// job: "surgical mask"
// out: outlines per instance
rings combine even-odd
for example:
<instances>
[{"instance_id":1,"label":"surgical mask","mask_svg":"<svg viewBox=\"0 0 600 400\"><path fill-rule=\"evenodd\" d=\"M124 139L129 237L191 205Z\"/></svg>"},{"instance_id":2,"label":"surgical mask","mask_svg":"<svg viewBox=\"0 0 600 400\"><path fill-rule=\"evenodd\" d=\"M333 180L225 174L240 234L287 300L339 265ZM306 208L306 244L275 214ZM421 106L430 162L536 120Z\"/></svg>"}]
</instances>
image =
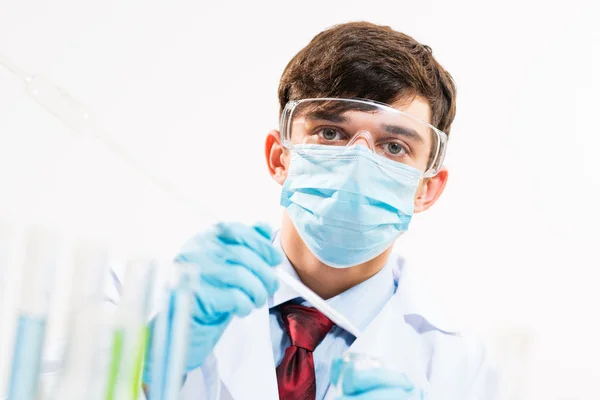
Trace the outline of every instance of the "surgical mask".
<instances>
[{"instance_id":1,"label":"surgical mask","mask_svg":"<svg viewBox=\"0 0 600 400\"><path fill-rule=\"evenodd\" d=\"M345 268L361 264L374 258L382 253L403 233L408 229L414 210L414 199L419 182L423 175L421 171L378 155L365 146L340 147L323 145L304 144L295 146L302 151L291 151L290 169L283 187L280 203L285 208L300 236L313 254L326 265L337 268Z\"/></svg>"}]
</instances>

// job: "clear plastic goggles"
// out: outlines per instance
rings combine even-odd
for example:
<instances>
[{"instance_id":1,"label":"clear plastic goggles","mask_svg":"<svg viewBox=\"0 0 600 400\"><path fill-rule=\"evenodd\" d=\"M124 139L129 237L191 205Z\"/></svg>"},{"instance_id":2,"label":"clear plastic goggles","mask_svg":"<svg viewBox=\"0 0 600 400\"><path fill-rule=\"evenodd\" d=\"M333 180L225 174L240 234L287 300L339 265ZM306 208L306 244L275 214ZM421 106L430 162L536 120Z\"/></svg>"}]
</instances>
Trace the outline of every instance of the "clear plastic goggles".
<instances>
[{"instance_id":1,"label":"clear plastic goggles","mask_svg":"<svg viewBox=\"0 0 600 400\"><path fill-rule=\"evenodd\" d=\"M329 98L293 100L286 104L281 117L280 128L282 143L288 149L302 153L304 144L350 147L356 145L365 145L376 153L390 160L410 166L423 172L425 177L431 177L437 174L443 163L447 141L447 135L433 126L415 117L384 104L368 100Z\"/></svg>"}]
</instances>

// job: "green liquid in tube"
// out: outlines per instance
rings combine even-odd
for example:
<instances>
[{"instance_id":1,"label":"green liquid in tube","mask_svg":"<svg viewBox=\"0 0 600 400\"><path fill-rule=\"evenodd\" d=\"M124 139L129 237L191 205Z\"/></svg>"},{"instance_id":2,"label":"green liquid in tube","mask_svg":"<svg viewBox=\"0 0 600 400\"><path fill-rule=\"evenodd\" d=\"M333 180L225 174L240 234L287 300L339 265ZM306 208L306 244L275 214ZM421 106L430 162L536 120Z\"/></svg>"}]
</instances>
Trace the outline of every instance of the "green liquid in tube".
<instances>
[{"instance_id":1,"label":"green liquid in tube","mask_svg":"<svg viewBox=\"0 0 600 400\"><path fill-rule=\"evenodd\" d=\"M106 393L106 400L137 400L139 395L142 383L142 373L149 331L149 327L146 326L141 330L139 339L136 343L136 348L133 354L135 360L130 371L122 371L121 369L128 365L123 360L124 353L133 353L124 351L124 334L123 330L119 330L114 333L112 351L112 359L109 366L108 383ZM122 398L125 393L126 397Z\"/></svg>"}]
</instances>

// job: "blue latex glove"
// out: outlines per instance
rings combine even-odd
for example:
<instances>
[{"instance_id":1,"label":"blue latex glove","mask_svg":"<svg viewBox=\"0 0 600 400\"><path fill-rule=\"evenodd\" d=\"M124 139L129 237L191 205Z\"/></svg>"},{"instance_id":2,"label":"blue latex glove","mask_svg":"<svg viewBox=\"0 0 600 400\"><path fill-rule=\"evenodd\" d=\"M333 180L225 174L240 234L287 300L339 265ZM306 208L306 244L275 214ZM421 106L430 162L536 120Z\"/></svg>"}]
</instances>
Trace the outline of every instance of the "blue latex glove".
<instances>
[{"instance_id":1,"label":"blue latex glove","mask_svg":"<svg viewBox=\"0 0 600 400\"><path fill-rule=\"evenodd\" d=\"M264 305L269 297L278 289L278 281L273 267L279 265L283 258L281 250L275 248L271 242L271 231L269 227L261 224L251 227L240 224L218 224L208 231L197 235L184 246L176 261L195 263L200 266L200 281L195 295L196 299L193 305L186 373L202 365L203 361L210 355L226 327L234 316L244 317L248 315L251 311ZM147 359L144 371L144 383L149 384L152 359ZM150 338L154 323L150 323Z\"/></svg>"},{"instance_id":2,"label":"blue latex glove","mask_svg":"<svg viewBox=\"0 0 600 400\"><path fill-rule=\"evenodd\" d=\"M341 359L336 359L332 364L332 368L330 376L330 381L332 385L336 384L343 370L341 386L343 395L335 400L414 400L422 398L420 393L405 375L395 372L380 368L367 369L363 370L356 369L352 363L345 362Z\"/></svg>"}]
</instances>

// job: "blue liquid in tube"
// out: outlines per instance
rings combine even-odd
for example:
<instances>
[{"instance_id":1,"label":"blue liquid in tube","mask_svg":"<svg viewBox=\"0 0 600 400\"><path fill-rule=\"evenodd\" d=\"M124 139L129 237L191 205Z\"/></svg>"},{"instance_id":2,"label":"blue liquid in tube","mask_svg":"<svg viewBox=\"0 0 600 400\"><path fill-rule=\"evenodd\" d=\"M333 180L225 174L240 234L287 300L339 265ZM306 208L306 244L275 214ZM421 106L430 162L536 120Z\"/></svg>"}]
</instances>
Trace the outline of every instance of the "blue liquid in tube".
<instances>
[{"instance_id":1,"label":"blue liquid in tube","mask_svg":"<svg viewBox=\"0 0 600 400\"><path fill-rule=\"evenodd\" d=\"M157 316L154 332L152 360L152 382L150 386L150 399L175 400L179 398L180 389L185 379L185 369L189 335L191 304L193 297L193 293L190 283L195 278L194 271L190 267L180 271L179 281L176 286L170 289L166 300L167 306L165 310Z\"/></svg>"},{"instance_id":2,"label":"blue liquid in tube","mask_svg":"<svg viewBox=\"0 0 600 400\"><path fill-rule=\"evenodd\" d=\"M166 371L164 385L164 400L176 400L181 387L184 381L186 358L187 354L190 317L191 291L187 288L180 288L171 293L170 300L170 308L172 311L172 315L170 319L168 344L169 343L168 359L166 361Z\"/></svg>"},{"instance_id":3,"label":"blue liquid in tube","mask_svg":"<svg viewBox=\"0 0 600 400\"><path fill-rule=\"evenodd\" d=\"M9 389L9 400L36 400L42 355L46 326L46 319L42 317L35 317L24 315L18 317Z\"/></svg>"}]
</instances>

